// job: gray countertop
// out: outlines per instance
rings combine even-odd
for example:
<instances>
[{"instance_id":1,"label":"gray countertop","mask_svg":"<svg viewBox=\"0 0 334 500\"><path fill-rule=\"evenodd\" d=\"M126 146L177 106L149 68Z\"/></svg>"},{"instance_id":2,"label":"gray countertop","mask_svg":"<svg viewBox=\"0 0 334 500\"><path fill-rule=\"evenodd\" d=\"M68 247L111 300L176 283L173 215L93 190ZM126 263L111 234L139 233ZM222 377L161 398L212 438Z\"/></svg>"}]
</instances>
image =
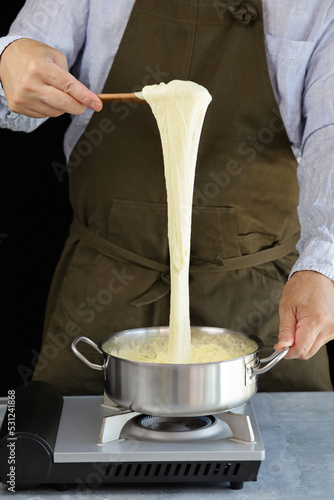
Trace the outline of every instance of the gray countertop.
<instances>
[{"instance_id":1,"label":"gray countertop","mask_svg":"<svg viewBox=\"0 0 334 500\"><path fill-rule=\"evenodd\" d=\"M243 490L230 490L229 484L189 485L115 485L101 487L78 493L74 487L65 492L59 492L52 489L41 488L34 490L16 491L15 496L17 500L27 500L51 499L64 500L90 498L104 500L111 499L115 500L166 499L185 500L200 496L206 500L226 499L249 500L291 500L308 499L331 500L334 496L334 392L305 392L301 393L258 393L252 400L254 410L265 448L266 459L262 462L256 482L245 482ZM7 490L7 486L0 485L0 498L9 498L13 494ZM5 401L0 399L0 422L5 411Z\"/></svg>"}]
</instances>

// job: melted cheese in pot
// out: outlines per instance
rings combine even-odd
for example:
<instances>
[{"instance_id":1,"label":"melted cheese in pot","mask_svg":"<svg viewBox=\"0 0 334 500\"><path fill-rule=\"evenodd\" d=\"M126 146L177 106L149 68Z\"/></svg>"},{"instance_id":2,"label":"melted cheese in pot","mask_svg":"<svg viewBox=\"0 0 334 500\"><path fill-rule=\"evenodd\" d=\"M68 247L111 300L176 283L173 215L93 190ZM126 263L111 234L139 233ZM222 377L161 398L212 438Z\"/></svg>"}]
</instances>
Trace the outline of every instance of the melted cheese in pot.
<instances>
[{"instance_id":1,"label":"melted cheese in pot","mask_svg":"<svg viewBox=\"0 0 334 500\"><path fill-rule=\"evenodd\" d=\"M169 339L166 363L186 363L190 362L191 341L189 311L189 269L192 204L196 163L199 141L206 110L211 100L211 96L205 88L195 83L188 81L174 80L167 84L162 83L158 85L146 86L142 92L145 99L149 104L158 124L162 145L167 194L168 216L168 236L170 256L171 288Z\"/></svg>"},{"instance_id":2,"label":"melted cheese in pot","mask_svg":"<svg viewBox=\"0 0 334 500\"><path fill-rule=\"evenodd\" d=\"M227 332L223 334L204 334L199 337L192 338L189 363L203 363L224 361L237 358L255 352L259 345L253 340L245 336L232 332ZM116 348L113 340L106 342L103 346L103 350L108 353L118 357L134 361L154 363L168 363L168 354L169 340L167 336L160 336L142 340L140 339L132 340L124 346Z\"/></svg>"}]
</instances>

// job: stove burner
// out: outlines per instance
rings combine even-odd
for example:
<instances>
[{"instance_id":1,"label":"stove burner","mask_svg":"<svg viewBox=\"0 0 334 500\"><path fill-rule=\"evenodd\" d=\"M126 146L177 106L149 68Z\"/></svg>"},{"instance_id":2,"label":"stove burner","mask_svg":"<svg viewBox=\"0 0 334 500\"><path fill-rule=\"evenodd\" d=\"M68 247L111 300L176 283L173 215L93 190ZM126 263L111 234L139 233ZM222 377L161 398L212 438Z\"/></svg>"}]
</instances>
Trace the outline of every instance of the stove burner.
<instances>
[{"instance_id":1,"label":"stove burner","mask_svg":"<svg viewBox=\"0 0 334 500\"><path fill-rule=\"evenodd\" d=\"M119 484L198 483L230 483L231 488L240 489L245 481L255 481L262 461L266 456L251 402L239 411L212 416L177 419L156 417L134 413L124 427L125 413L103 407L100 396L62 397L55 388L46 383L37 381L18 388L16 392L16 414L25 416L17 419L15 432L20 436L16 445L16 470L21 472L16 477L16 486L22 489L57 485L57 489L66 489L67 485L83 485L91 491L98 485ZM0 431L0 482L6 483L9 474L8 455L8 442L13 439L8 434L8 420L10 414L7 409ZM111 439L98 446L96 441L103 422L114 428ZM165 422L172 424L165 431Z\"/></svg>"},{"instance_id":2,"label":"stove burner","mask_svg":"<svg viewBox=\"0 0 334 500\"><path fill-rule=\"evenodd\" d=\"M226 423L214 416L180 417L166 417L151 415L138 415L127 422L124 426L120 434L120 438L127 439L135 439L141 441L169 442L178 441L186 442L202 440L210 440L230 436L230 429Z\"/></svg>"},{"instance_id":3,"label":"stove burner","mask_svg":"<svg viewBox=\"0 0 334 500\"><path fill-rule=\"evenodd\" d=\"M138 425L146 429L159 432L190 432L207 427L214 423L214 418L209 416L209 417L204 416L192 417L165 417L157 416L145 415L137 417L136 422Z\"/></svg>"}]
</instances>

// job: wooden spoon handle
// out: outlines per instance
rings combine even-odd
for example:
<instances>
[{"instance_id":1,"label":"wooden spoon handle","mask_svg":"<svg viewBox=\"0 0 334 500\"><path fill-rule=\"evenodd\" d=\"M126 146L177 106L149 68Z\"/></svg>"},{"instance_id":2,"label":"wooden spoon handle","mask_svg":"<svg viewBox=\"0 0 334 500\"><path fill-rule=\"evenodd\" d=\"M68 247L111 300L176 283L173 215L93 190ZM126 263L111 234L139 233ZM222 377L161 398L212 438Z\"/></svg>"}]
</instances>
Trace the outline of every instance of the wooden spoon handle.
<instances>
[{"instance_id":1,"label":"wooden spoon handle","mask_svg":"<svg viewBox=\"0 0 334 500\"><path fill-rule=\"evenodd\" d=\"M105 93L103 94L97 94L100 99L104 102L133 102L144 103L147 102L143 99L141 99L134 94L136 93L121 93L109 94Z\"/></svg>"}]
</instances>

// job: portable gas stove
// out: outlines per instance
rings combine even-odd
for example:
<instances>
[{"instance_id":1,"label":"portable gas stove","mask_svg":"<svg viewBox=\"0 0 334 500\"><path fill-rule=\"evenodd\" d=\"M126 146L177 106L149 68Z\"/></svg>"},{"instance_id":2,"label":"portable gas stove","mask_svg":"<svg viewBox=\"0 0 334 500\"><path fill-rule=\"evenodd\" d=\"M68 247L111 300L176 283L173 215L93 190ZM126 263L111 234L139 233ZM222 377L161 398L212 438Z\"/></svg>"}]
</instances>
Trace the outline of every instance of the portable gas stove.
<instances>
[{"instance_id":1,"label":"portable gas stove","mask_svg":"<svg viewBox=\"0 0 334 500\"><path fill-rule=\"evenodd\" d=\"M245 481L256 481L259 468L265 452L251 402L232 410L215 415L195 417L163 417L138 414L112 404L105 404L103 396L62 397L53 386L40 382L33 382L27 386L18 388L16 392L16 422L15 435L8 435L8 409L0 433L0 477L3 484L8 482L10 445L15 444L16 488L29 488L45 485L52 485L60 489L66 489L70 484L85 485L132 483L192 483L229 482L232 489L241 489Z\"/></svg>"}]
</instances>

